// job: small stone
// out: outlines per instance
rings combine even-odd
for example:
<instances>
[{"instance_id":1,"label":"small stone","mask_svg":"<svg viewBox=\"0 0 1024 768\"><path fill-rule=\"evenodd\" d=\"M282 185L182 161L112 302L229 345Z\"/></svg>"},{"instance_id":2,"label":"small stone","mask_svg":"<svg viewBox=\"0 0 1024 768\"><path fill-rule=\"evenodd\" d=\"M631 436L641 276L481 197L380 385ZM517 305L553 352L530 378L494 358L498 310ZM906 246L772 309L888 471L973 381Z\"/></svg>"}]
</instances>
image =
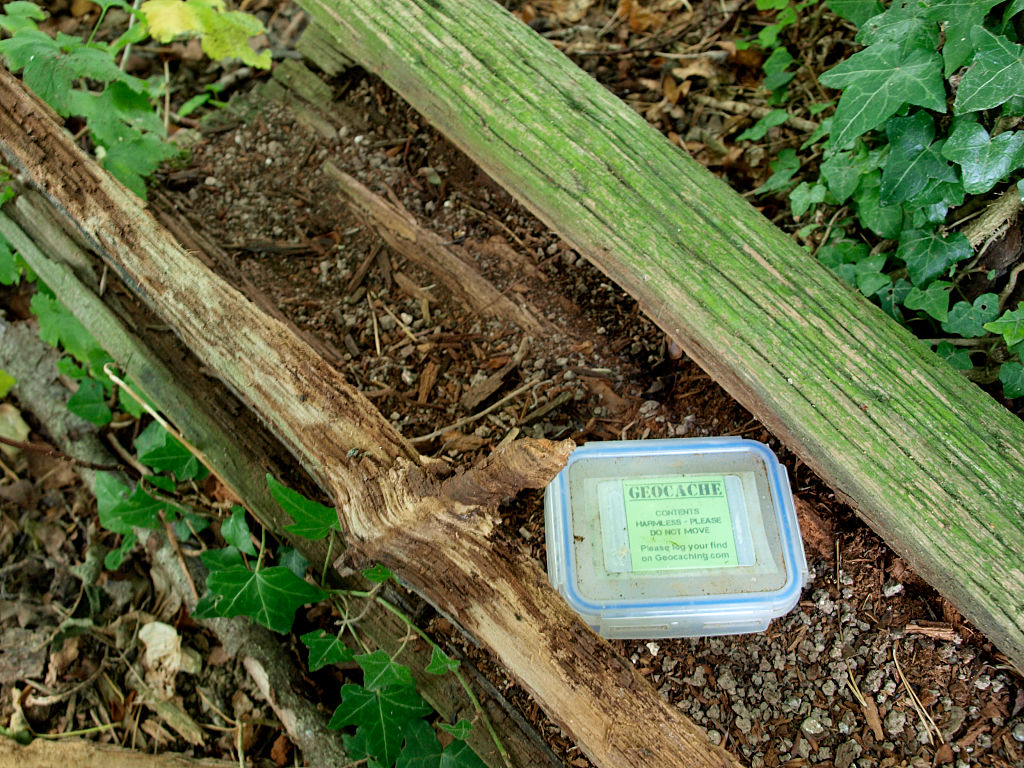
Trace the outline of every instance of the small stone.
<instances>
[{"instance_id":1,"label":"small stone","mask_svg":"<svg viewBox=\"0 0 1024 768\"><path fill-rule=\"evenodd\" d=\"M892 709L886 716L884 720L885 729L891 736L896 737L902 735L906 722L906 713L898 709Z\"/></svg>"},{"instance_id":2,"label":"small stone","mask_svg":"<svg viewBox=\"0 0 1024 768\"><path fill-rule=\"evenodd\" d=\"M889 582L883 589L883 593L884 597L889 598L893 597L903 592L903 584L896 582Z\"/></svg>"},{"instance_id":3,"label":"small stone","mask_svg":"<svg viewBox=\"0 0 1024 768\"><path fill-rule=\"evenodd\" d=\"M707 732L709 742L713 745L717 747L721 743L723 739L723 735L717 730L712 729Z\"/></svg>"},{"instance_id":4,"label":"small stone","mask_svg":"<svg viewBox=\"0 0 1024 768\"><path fill-rule=\"evenodd\" d=\"M825 729L821 722L815 716L808 716L801 724L801 730L809 736L814 736L822 734Z\"/></svg>"},{"instance_id":5,"label":"small stone","mask_svg":"<svg viewBox=\"0 0 1024 768\"><path fill-rule=\"evenodd\" d=\"M1023 721L1016 724L1011 731L1011 735L1014 740L1021 743L1024 743L1024 721Z\"/></svg>"}]
</instances>

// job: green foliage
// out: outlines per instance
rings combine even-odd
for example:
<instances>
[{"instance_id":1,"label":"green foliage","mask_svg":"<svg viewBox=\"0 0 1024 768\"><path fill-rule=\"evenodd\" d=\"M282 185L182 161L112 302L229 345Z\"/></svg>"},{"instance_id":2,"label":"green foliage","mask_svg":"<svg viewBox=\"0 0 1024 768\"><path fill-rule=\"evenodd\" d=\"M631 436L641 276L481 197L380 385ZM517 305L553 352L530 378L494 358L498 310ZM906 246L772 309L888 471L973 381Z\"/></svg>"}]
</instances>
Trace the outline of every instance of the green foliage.
<instances>
[{"instance_id":1,"label":"green foliage","mask_svg":"<svg viewBox=\"0 0 1024 768\"><path fill-rule=\"evenodd\" d=\"M301 635L300 639L309 651L309 658L308 663L310 671L315 671L325 666L347 662L354 658L354 653L344 644L339 636L330 634L321 629Z\"/></svg>"},{"instance_id":2,"label":"green foliage","mask_svg":"<svg viewBox=\"0 0 1024 768\"><path fill-rule=\"evenodd\" d=\"M102 384L94 379L83 379L78 389L67 402L68 410L93 424L100 426L110 423L113 415L107 402Z\"/></svg>"},{"instance_id":3,"label":"green foliage","mask_svg":"<svg viewBox=\"0 0 1024 768\"><path fill-rule=\"evenodd\" d=\"M965 236L948 225L964 215L953 212L976 196L987 195L1015 182L1024 191L1024 130L1016 130L1024 113L1024 53L1017 16L1024 8L1024 0L899 0L885 4L869 0L826 0L829 9L858 28L855 40L862 48L817 77L821 84L841 91L818 165L819 177L797 174L814 161L786 148L770 165L772 174L757 194L785 192L794 218L822 222L819 206L848 206L853 216L830 224L825 241L818 244L818 259L890 315L928 339L937 337L936 352L956 368L983 382L1001 381L1007 398L1023 395L1017 371L1024 342L1024 326L1018 309L1002 311L1007 297L992 292L994 272L985 283L965 279L976 254ZM739 139L759 139L773 127L766 122L750 127ZM769 56L774 73L787 72L789 54ZM957 342L964 339L981 339L964 350Z\"/></svg>"},{"instance_id":4,"label":"green foliage","mask_svg":"<svg viewBox=\"0 0 1024 768\"><path fill-rule=\"evenodd\" d=\"M326 593L318 587L300 578L285 566L261 567L259 561L253 569L240 559L227 566L209 559L209 552L203 552L202 561L210 570L207 582L208 593L201 609L197 607L196 616L219 617L248 616L258 623L276 632L290 632L297 609L305 604L318 602L326 597Z\"/></svg>"},{"instance_id":5,"label":"green foliage","mask_svg":"<svg viewBox=\"0 0 1024 768\"><path fill-rule=\"evenodd\" d=\"M203 467L195 456L162 426L158 422L153 422L135 438L134 444L140 462L158 472L169 472L174 474L179 481L202 479L208 471Z\"/></svg>"},{"instance_id":6,"label":"green foliage","mask_svg":"<svg viewBox=\"0 0 1024 768\"><path fill-rule=\"evenodd\" d=\"M223 0L149 0L140 6L140 12L148 23L152 37L162 43L167 43L180 36L199 37L204 54L215 60L238 58L248 65L266 69L271 66L271 55L268 50L258 54L248 45L248 39L264 32L263 23L249 14L238 11L227 11Z\"/></svg>"},{"instance_id":7,"label":"green foliage","mask_svg":"<svg viewBox=\"0 0 1024 768\"><path fill-rule=\"evenodd\" d=\"M268 68L271 62L269 50L258 54L248 45L248 39L263 32L262 23L247 12L227 11L222 0L150 0L137 11L122 0L106 0L100 3L103 11L95 26L97 30L110 7L117 6L140 20L117 39L108 43L93 40L95 33L86 40L59 32L53 37L38 28L38 23L47 19L47 12L32 2L8 2L0 15L0 28L11 35L0 42L0 51L12 71L21 73L26 85L63 117L74 116L84 119L101 164L139 197L146 197L145 180L161 163L178 155L178 150L166 141L165 123L155 111L162 89L169 87L167 83L150 84L124 72L115 59L126 45L143 41L149 34L163 43L180 36L199 36L204 52L216 61L235 56L252 66ZM0 250L0 283L12 274ZM207 93L203 99L190 103L189 112L211 98Z\"/></svg>"},{"instance_id":8,"label":"green foliage","mask_svg":"<svg viewBox=\"0 0 1024 768\"><path fill-rule=\"evenodd\" d=\"M267 481L272 495L285 512L289 514L295 522L284 529L288 532L311 540L319 540L325 538L332 530L340 532L340 524L335 510L307 499L300 494L286 487L268 474Z\"/></svg>"}]
</instances>

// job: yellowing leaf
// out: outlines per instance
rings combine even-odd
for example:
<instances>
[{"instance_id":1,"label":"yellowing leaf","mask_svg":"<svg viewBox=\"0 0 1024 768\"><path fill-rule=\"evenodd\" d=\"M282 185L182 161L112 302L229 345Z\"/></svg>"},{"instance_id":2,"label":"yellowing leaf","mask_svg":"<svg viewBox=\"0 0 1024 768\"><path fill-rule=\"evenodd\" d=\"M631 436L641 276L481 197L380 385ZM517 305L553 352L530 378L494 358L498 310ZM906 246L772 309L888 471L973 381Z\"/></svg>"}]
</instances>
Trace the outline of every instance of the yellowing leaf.
<instances>
[{"instance_id":1,"label":"yellowing leaf","mask_svg":"<svg viewBox=\"0 0 1024 768\"><path fill-rule=\"evenodd\" d=\"M194 4L184 0L148 0L140 5L140 11L146 19L152 37L163 44L169 42L175 37L185 34L196 34L202 31L201 24Z\"/></svg>"},{"instance_id":2,"label":"yellowing leaf","mask_svg":"<svg viewBox=\"0 0 1024 768\"><path fill-rule=\"evenodd\" d=\"M152 36L163 44L181 35L200 36L203 53L215 60L237 57L250 66L269 68L271 61L270 51L265 51L258 54L248 44L249 38L260 34L265 30L259 19L247 13L235 11L228 12L223 0L146 0L139 9L147 19Z\"/></svg>"}]
</instances>

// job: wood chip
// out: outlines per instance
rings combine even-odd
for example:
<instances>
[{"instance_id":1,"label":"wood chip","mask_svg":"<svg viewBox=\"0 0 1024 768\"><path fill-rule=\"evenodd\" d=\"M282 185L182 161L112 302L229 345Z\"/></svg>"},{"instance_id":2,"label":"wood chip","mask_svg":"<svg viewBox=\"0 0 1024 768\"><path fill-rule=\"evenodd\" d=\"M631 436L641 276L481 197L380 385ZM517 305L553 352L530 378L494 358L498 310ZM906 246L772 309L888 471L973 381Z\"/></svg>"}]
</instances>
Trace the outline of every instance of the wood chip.
<instances>
[{"instance_id":1,"label":"wood chip","mask_svg":"<svg viewBox=\"0 0 1024 768\"><path fill-rule=\"evenodd\" d=\"M505 378L520 365L529 346L530 337L525 337L520 344L513 358L497 371L472 387L464 393L460 401L461 406L468 410L475 408L482 402L495 393L501 386Z\"/></svg>"}]
</instances>

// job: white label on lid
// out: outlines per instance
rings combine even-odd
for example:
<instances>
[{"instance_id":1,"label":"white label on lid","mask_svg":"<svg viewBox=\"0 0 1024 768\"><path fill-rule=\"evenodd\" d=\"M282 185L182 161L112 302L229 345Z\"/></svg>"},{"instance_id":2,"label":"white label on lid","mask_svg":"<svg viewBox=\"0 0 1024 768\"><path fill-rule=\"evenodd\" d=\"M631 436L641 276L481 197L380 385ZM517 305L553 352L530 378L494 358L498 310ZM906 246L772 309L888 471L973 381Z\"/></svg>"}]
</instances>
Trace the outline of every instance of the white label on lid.
<instances>
[{"instance_id":1,"label":"white label on lid","mask_svg":"<svg viewBox=\"0 0 1024 768\"><path fill-rule=\"evenodd\" d=\"M752 565L754 561L742 483L736 475L693 475L612 480L599 482L597 489L602 531L605 569L611 573L735 567Z\"/></svg>"}]
</instances>

